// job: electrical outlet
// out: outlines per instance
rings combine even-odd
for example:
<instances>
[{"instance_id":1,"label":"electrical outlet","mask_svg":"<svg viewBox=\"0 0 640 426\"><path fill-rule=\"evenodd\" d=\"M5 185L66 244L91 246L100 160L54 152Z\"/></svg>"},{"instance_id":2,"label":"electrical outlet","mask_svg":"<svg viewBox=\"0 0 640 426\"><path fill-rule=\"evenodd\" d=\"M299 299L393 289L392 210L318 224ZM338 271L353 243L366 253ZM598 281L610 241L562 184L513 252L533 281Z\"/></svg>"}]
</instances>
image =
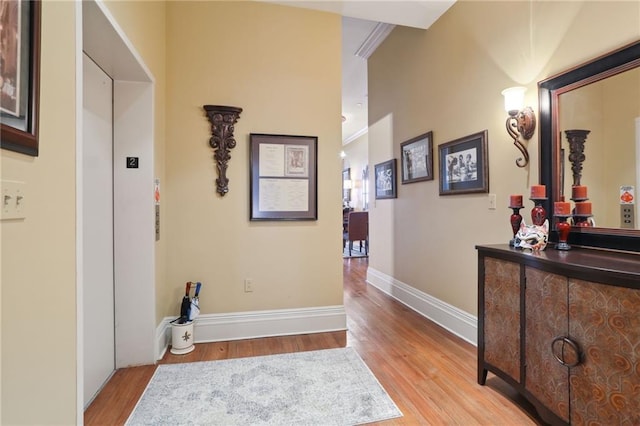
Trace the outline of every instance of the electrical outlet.
<instances>
[{"instance_id":1,"label":"electrical outlet","mask_svg":"<svg viewBox=\"0 0 640 426\"><path fill-rule=\"evenodd\" d=\"M247 292L253 292L253 283L252 279L245 279L244 282L244 291Z\"/></svg>"},{"instance_id":2,"label":"electrical outlet","mask_svg":"<svg viewBox=\"0 0 640 426\"><path fill-rule=\"evenodd\" d=\"M489 194L488 199L489 197L489 204L488 208L491 210L495 210L497 207L496 194Z\"/></svg>"}]
</instances>

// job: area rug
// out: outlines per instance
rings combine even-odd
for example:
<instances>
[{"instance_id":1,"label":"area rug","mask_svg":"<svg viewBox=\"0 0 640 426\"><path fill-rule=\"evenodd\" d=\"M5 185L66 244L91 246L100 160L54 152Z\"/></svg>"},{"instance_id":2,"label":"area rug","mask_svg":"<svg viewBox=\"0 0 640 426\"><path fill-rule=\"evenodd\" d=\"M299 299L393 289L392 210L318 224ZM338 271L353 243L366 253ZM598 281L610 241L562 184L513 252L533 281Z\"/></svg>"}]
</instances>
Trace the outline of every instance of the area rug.
<instances>
[{"instance_id":1,"label":"area rug","mask_svg":"<svg viewBox=\"0 0 640 426\"><path fill-rule=\"evenodd\" d=\"M350 255L349 250L349 246L348 248L349 243L347 242L344 249L343 250L343 258L360 257L368 257L368 255L364 247L360 247L359 243L355 243L353 244L353 248Z\"/></svg>"},{"instance_id":2,"label":"area rug","mask_svg":"<svg viewBox=\"0 0 640 426\"><path fill-rule=\"evenodd\" d=\"M403 415L353 348L338 348L325 350L214 361L177 364L164 364L159 366L126 423L131 426L136 425L356 425L398 417Z\"/></svg>"}]
</instances>

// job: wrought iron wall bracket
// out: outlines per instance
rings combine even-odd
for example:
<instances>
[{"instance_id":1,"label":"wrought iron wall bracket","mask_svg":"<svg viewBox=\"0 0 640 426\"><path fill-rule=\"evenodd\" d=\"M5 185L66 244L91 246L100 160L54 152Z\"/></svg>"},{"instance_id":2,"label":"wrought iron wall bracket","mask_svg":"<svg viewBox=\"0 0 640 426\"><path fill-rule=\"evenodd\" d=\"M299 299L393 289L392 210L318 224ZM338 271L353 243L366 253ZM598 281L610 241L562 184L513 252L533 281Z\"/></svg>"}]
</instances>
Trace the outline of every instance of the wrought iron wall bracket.
<instances>
[{"instance_id":1,"label":"wrought iron wall bracket","mask_svg":"<svg viewBox=\"0 0 640 426\"><path fill-rule=\"evenodd\" d=\"M209 140L209 144L214 150L214 158L219 176L216 180L216 191L223 197L229 190L228 184L229 180L226 175L228 164L231 157L230 152L236 145L234 137L234 125L238 121L242 108L227 106L203 105L211 125L211 130L212 136Z\"/></svg>"},{"instance_id":2,"label":"wrought iron wall bracket","mask_svg":"<svg viewBox=\"0 0 640 426\"><path fill-rule=\"evenodd\" d=\"M584 151L584 147L587 137L591 130L566 130L565 132L569 145L570 150L569 159L572 165L573 181L573 185L581 185L581 179L583 166L582 165L586 158Z\"/></svg>"},{"instance_id":3,"label":"wrought iron wall bracket","mask_svg":"<svg viewBox=\"0 0 640 426\"><path fill-rule=\"evenodd\" d=\"M522 153L523 157L519 157L516 161L517 166L523 168L529 163L529 155L527 146L520 140L520 137L528 141L533 135L536 125L536 121L535 114L530 107L526 107L521 111L514 110L509 112L509 116L506 121L506 129L508 133L514 140L514 144L518 149Z\"/></svg>"}]
</instances>

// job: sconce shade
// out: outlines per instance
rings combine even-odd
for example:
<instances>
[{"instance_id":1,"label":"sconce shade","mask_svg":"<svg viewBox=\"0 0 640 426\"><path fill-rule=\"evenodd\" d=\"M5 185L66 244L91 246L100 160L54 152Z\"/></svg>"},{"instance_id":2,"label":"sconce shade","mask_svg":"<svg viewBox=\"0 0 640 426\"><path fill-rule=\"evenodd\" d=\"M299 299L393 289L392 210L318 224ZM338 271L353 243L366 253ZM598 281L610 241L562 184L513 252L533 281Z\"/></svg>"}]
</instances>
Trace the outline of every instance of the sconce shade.
<instances>
[{"instance_id":1,"label":"sconce shade","mask_svg":"<svg viewBox=\"0 0 640 426\"><path fill-rule=\"evenodd\" d=\"M524 93L528 90L524 87L513 87L505 89L501 92L504 97L505 107L505 111L511 115L514 115L523 108L524 104Z\"/></svg>"}]
</instances>

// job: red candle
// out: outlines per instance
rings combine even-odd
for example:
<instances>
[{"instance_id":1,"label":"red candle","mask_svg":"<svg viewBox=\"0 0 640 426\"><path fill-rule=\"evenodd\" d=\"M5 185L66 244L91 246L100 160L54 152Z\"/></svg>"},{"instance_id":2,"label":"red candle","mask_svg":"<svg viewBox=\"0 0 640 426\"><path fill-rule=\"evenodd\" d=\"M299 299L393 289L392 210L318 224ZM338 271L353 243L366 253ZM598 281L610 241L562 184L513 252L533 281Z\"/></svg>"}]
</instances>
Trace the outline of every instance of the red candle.
<instances>
[{"instance_id":1,"label":"red candle","mask_svg":"<svg viewBox=\"0 0 640 426\"><path fill-rule=\"evenodd\" d=\"M509 207L523 207L523 196L521 195L510 195L510 202Z\"/></svg>"},{"instance_id":2,"label":"red candle","mask_svg":"<svg viewBox=\"0 0 640 426\"><path fill-rule=\"evenodd\" d=\"M576 202L575 205L575 213L579 215L591 215L592 213L592 203L590 202Z\"/></svg>"},{"instance_id":3,"label":"red candle","mask_svg":"<svg viewBox=\"0 0 640 426\"><path fill-rule=\"evenodd\" d=\"M545 198L546 196L546 186L544 185L532 185L531 188L531 198Z\"/></svg>"},{"instance_id":4,"label":"red candle","mask_svg":"<svg viewBox=\"0 0 640 426\"><path fill-rule=\"evenodd\" d=\"M560 201L558 202L554 202L554 211L555 215L570 215L570 203L568 202Z\"/></svg>"},{"instance_id":5,"label":"red candle","mask_svg":"<svg viewBox=\"0 0 640 426\"><path fill-rule=\"evenodd\" d=\"M575 199L586 199L587 197L587 186L577 185L576 186L572 186L572 198Z\"/></svg>"}]
</instances>

